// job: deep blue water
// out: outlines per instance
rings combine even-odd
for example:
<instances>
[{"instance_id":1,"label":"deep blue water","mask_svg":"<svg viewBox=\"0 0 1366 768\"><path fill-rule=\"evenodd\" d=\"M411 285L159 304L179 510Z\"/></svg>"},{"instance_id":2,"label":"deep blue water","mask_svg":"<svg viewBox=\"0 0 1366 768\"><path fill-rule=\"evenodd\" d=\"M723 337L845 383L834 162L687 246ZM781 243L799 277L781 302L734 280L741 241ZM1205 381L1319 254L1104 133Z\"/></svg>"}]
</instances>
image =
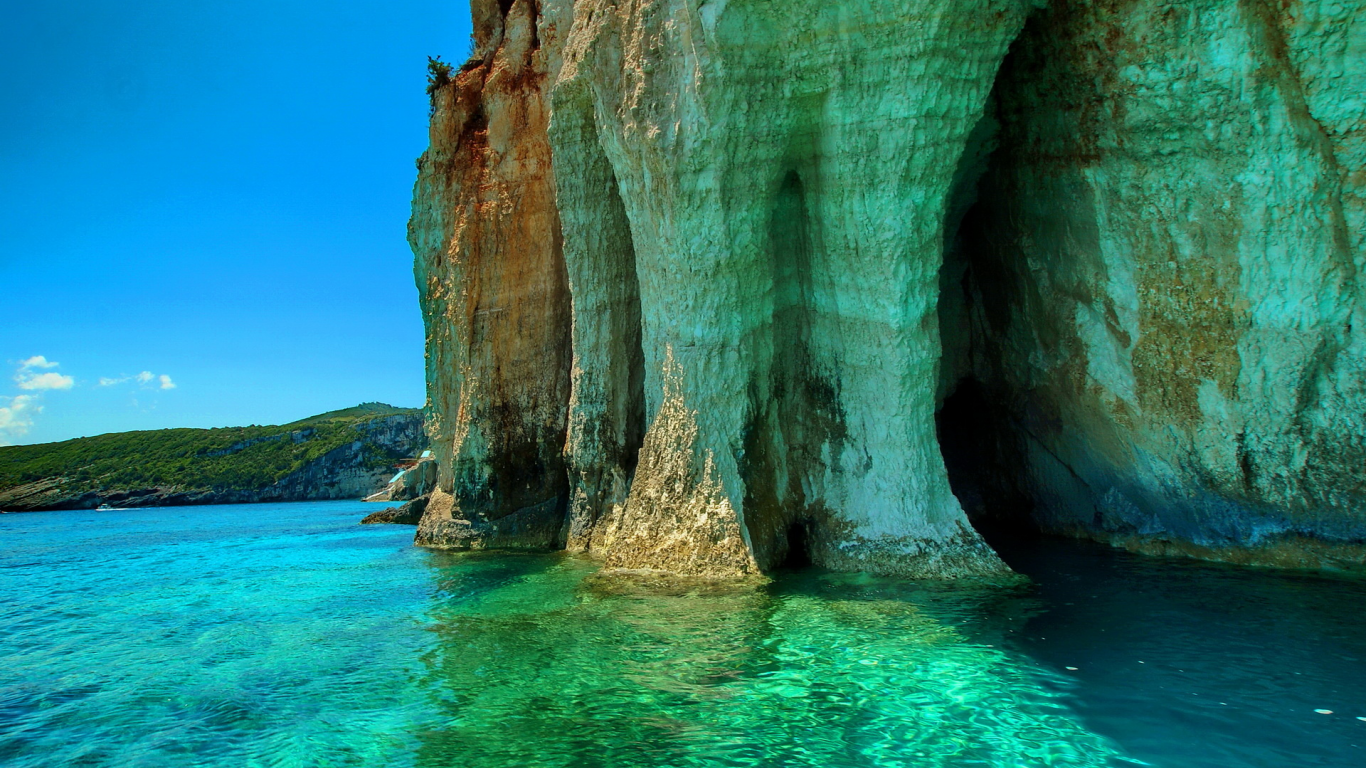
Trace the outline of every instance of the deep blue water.
<instances>
[{"instance_id":1,"label":"deep blue water","mask_svg":"<svg viewBox=\"0 0 1366 768\"><path fill-rule=\"evenodd\" d=\"M355 525L373 505L334 502L0 515L0 766L1172 766L1366 766L1366 581L1143 558L1071 542L1023 542L1003 554L1036 585L1014 590L950 589L895 580L809 571L786 575L760 591L684 596L610 595L592 585L593 564L564 555L438 554L411 547L411 527Z\"/></svg>"}]
</instances>

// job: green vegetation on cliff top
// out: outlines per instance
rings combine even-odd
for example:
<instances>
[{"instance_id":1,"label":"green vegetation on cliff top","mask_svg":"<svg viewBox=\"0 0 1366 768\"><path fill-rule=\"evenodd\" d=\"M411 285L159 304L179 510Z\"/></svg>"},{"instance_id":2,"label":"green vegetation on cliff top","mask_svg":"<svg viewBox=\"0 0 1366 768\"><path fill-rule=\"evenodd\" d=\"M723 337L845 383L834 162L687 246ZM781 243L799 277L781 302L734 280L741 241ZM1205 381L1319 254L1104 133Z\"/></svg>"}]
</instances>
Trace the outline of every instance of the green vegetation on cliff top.
<instances>
[{"instance_id":1,"label":"green vegetation on cliff top","mask_svg":"<svg viewBox=\"0 0 1366 768\"><path fill-rule=\"evenodd\" d=\"M67 490L102 489L106 492L156 487L209 488L217 490L242 490L266 487L340 446L365 437L356 427L377 419L400 414L418 415L421 409L398 408L380 403L365 403L355 407L329 412L284 425L201 429L185 428L115 433L45 444L0 447L0 490L56 476L64 479ZM389 463L383 452L374 450L375 462Z\"/></svg>"}]
</instances>

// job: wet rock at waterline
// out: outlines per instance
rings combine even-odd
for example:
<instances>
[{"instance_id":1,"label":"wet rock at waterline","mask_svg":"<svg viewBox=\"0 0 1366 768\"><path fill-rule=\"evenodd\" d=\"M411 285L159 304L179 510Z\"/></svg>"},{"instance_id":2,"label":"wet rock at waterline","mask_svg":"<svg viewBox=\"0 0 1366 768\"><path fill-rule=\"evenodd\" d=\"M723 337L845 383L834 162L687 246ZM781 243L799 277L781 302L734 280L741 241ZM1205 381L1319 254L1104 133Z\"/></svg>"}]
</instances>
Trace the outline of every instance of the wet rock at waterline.
<instances>
[{"instance_id":1,"label":"wet rock at waterline","mask_svg":"<svg viewBox=\"0 0 1366 768\"><path fill-rule=\"evenodd\" d=\"M1320 565L1351 564L1363 539L1363 431L1356 274L1363 241L1363 2L1278 4L1213 0L1193 4L910 0L835 2L477 0L475 57L434 93L431 148L422 160L410 230L428 335L429 410L440 477L417 539L430 547L564 547L600 558L611 568L716 577L751 576L791 562L910 576L991 577L1006 571L964 514L1026 517L1043 527L1165 551L1234 558L1275 549L1273 560Z\"/></svg>"},{"instance_id":2,"label":"wet rock at waterline","mask_svg":"<svg viewBox=\"0 0 1366 768\"><path fill-rule=\"evenodd\" d=\"M389 524L418 525L423 516L429 500L428 496L423 496L396 507L390 507L367 515L359 522L363 524Z\"/></svg>"},{"instance_id":3,"label":"wet rock at waterline","mask_svg":"<svg viewBox=\"0 0 1366 768\"><path fill-rule=\"evenodd\" d=\"M426 498L425 508L419 523L415 541L418 545L457 550L503 549L544 550L556 547L563 525L563 512L554 499L490 520L484 516L467 513L459 507L455 496L438 489Z\"/></svg>"}]
</instances>

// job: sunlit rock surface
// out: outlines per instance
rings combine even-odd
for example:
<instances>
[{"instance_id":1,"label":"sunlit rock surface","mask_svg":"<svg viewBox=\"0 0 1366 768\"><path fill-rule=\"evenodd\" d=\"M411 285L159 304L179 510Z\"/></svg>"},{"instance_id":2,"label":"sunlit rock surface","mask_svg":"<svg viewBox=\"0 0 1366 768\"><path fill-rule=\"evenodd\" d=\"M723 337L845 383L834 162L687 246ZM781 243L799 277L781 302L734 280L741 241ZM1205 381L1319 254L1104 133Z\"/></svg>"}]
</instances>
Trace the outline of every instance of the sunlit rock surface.
<instances>
[{"instance_id":1,"label":"sunlit rock surface","mask_svg":"<svg viewBox=\"0 0 1366 768\"><path fill-rule=\"evenodd\" d=\"M416 275L427 333L428 427L440 469L439 487L452 497L458 518L492 522L530 507L562 506L566 485L562 452L569 392L570 306L554 197L554 179L546 134L548 77L535 8L525 0L512 3L474 2L477 44L475 56L445 86L434 90L430 148L421 159L408 237L416 255ZM440 547L440 537L427 543Z\"/></svg>"},{"instance_id":2,"label":"sunlit rock surface","mask_svg":"<svg viewBox=\"0 0 1366 768\"><path fill-rule=\"evenodd\" d=\"M1366 360L1361 273L1366 208L1366 2L1081 2L1071 0L1035 17L1015 46L998 82L999 142L949 261L966 279L946 282L945 315L970 316L971 341L944 370L975 373L1010 437L996 466L1024 465L1023 489L1043 527L1117 541L1141 549L1288 565L1329 566L1361 562L1366 534Z\"/></svg>"},{"instance_id":3,"label":"sunlit rock surface","mask_svg":"<svg viewBox=\"0 0 1366 768\"><path fill-rule=\"evenodd\" d=\"M411 232L428 331L429 408L445 503L430 505L418 541L434 546L568 546L621 569L707 576L752 576L791 561L909 576L980 577L1006 573L964 515L1035 520L1043 527L1153 550L1288 564L1350 565L1366 539L1360 267L1366 234L1364 3L1203 0L1191 3L988 0L867 0L863 3L737 0L475 0L475 58L435 95L431 149L422 159Z\"/></svg>"},{"instance_id":4,"label":"sunlit rock surface","mask_svg":"<svg viewBox=\"0 0 1366 768\"><path fill-rule=\"evenodd\" d=\"M576 360L592 359L575 381L572 421L595 459L612 457L616 433L592 423L604 413L629 415L631 354L642 358L646 411L653 419L626 503L597 477L585 484L576 520L616 515L611 525L642 532L690 530L671 549L728 537L737 526L758 568L780 563L795 537L806 539L813 561L828 567L933 576L977 575L1005 570L969 525L950 489L935 437L933 418L938 342L935 311L945 205L957 165L1009 43L1022 26L1029 6L1014 0L967 2L658 2L579 2L556 86L551 134L576 318ZM597 331L598 315L577 310L603 304L629 319L632 297L621 295L620 274L636 278L640 311L641 353ZM685 429L667 422L667 360L677 364L677 404L694 422ZM662 555L644 549L623 559L647 567ZM604 543L609 563L618 559L619 538Z\"/></svg>"}]
</instances>

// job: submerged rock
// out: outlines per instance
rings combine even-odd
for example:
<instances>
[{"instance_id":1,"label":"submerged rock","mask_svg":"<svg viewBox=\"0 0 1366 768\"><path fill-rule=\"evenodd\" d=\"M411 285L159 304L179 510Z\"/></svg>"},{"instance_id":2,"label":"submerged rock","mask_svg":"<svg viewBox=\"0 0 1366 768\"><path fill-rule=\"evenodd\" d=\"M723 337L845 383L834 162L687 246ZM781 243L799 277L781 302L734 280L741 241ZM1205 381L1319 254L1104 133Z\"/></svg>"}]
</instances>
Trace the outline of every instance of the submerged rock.
<instances>
[{"instance_id":1,"label":"submerged rock","mask_svg":"<svg viewBox=\"0 0 1366 768\"><path fill-rule=\"evenodd\" d=\"M746 2L742 0L475 0L476 54L451 82L435 87L431 150L422 158L410 231L428 336L428 390L439 479L417 541L434 546L569 547L623 570L709 577L750 577L792 561L909 576L984 577L1007 572L964 515L1029 516L1044 528L1207 557L1273 546L1349 562L1366 536L1366 411L1358 273L1366 230L1365 2L1273 4L1202 0L1196 4L913 0Z\"/></svg>"}]
</instances>

